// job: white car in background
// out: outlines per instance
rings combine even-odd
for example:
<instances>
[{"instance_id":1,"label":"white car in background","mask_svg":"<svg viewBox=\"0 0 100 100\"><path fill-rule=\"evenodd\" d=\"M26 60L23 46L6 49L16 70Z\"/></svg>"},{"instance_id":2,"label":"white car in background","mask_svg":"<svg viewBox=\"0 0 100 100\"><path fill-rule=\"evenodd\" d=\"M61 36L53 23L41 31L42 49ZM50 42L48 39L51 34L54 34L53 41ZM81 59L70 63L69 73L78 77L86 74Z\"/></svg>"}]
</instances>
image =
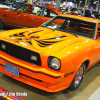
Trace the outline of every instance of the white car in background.
<instances>
[{"instance_id":1,"label":"white car in background","mask_svg":"<svg viewBox=\"0 0 100 100\"><path fill-rule=\"evenodd\" d=\"M11 7L6 5L0 4L0 8L11 8Z\"/></svg>"}]
</instances>

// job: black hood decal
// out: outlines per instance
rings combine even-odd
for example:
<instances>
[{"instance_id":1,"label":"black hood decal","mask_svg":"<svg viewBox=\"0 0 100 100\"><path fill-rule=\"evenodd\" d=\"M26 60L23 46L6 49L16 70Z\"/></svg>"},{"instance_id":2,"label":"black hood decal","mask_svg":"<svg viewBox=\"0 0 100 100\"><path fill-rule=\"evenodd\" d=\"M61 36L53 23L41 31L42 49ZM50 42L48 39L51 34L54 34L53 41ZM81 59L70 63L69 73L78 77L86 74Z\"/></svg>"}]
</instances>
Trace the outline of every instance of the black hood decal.
<instances>
[{"instance_id":1,"label":"black hood decal","mask_svg":"<svg viewBox=\"0 0 100 100\"><path fill-rule=\"evenodd\" d=\"M37 31L29 33L28 36L34 33L40 32L45 30L39 30L41 31Z\"/></svg>"},{"instance_id":2,"label":"black hood decal","mask_svg":"<svg viewBox=\"0 0 100 100\"><path fill-rule=\"evenodd\" d=\"M41 31L30 32L28 31L17 33L14 34L9 36L10 37L14 37L14 38L16 42L20 42L20 40L27 43L31 45L32 45L31 39L32 41L32 39L37 42L37 44L41 47L45 47L53 44L58 42L63 41L62 38L68 37L64 35L62 36L53 37L51 38L41 39L41 36L40 38L38 37L39 38L34 37L34 35L28 38L27 39L24 33L29 32L27 35L29 36L30 35L38 32L45 31L43 30L39 30ZM47 34L48 34L48 33L47 32ZM25 41L23 41L23 40L24 40Z\"/></svg>"},{"instance_id":3,"label":"black hood decal","mask_svg":"<svg viewBox=\"0 0 100 100\"><path fill-rule=\"evenodd\" d=\"M58 37L57 37L46 39L45 40L57 39L60 38L58 39L63 38L68 36L60 36Z\"/></svg>"},{"instance_id":4,"label":"black hood decal","mask_svg":"<svg viewBox=\"0 0 100 100\"><path fill-rule=\"evenodd\" d=\"M38 45L41 47L45 47L53 44L59 42L63 41L64 40L59 40L59 41L57 40L65 37L67 36L60 36L58 37L51 38L40 40L34 40L37 41Z\"/></svg>"},{"instance_id":5,"label":"black hood decal","mask_svg":"<svg viewBox=\"0 0 100 100\"><path fill-rule=\"evenodd\" d=\"M23 34L30 31L24 31L26 32L16 33L15 34L8 36L11 37L16 36L20 37L24 37L25 35ZM28 36L35 33L43 31L44 30L39 30L41 31L37 31L29 33Z\"/></svg>"},{"instance_id":6,"label":"black hood decal","mask_svg":"<svg viewBox=\"0 0 100 100\"><path fill-rule=\"evenodd\" d=\"M32 45L32 42L30 41L25 41L28 43Z\"/></svg>"},{"instance_id":7,"label":"black hood decal","mask_svg":"<svg viewBox=\"0 0 100 100\"><path fill-rule=\"evenodd\" d=\"M29 31L25 31L25 32L18 33L8 36L11 37L17 36L20 37L24 37L25 35L23 34Z\"/></svg>"},{"instance_id":8,"label":"black hood decal","mask_svg":"<svg viewBox=\"0 0 100 100\"><path fill-rule=\"evenodd\" d=\"M50 42L39 40L41 41L36 40L34 41L38 41L37 42L40 47L43 47L54 44L54 43L61 42L59 41L54 41Z\"/></svg>"}]
</instances>

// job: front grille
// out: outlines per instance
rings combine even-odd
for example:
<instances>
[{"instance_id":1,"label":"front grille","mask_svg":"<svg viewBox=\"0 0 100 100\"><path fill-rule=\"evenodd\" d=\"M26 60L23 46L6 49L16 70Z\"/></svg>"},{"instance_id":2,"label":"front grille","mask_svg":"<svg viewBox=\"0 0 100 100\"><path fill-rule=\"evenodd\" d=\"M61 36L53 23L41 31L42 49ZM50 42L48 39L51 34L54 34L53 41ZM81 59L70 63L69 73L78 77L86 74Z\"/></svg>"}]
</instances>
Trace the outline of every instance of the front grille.
<instances>
[{"instance_id":1,"label":"front grille","mask_svg":"<svg viewBox=\"0 0 100 100\"><path fill-rule=\"evenodd\" d=\"M0 49L2 51L9 55L10 55L16 58L27 62L32 63L36 65L41 66L41 61L39 53L34 52L30 50L23 48L13 44L0 40ZM31 60L31 56L36 56L37 57L37 61L33 60ZM1 47L2 45L5 47Z\"/></svg>"}]
</instances>

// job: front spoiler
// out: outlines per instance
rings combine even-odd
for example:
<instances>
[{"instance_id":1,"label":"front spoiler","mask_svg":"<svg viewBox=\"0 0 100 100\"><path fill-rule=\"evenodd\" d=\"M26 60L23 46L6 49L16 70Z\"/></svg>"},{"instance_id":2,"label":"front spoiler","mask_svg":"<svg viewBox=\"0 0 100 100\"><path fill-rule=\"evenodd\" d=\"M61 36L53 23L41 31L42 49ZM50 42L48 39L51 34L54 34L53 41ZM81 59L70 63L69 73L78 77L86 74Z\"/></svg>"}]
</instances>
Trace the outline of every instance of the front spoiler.
<instances>
[{"instance_id":1,"label":"front spoiler","mask_svg":"<svg viewBox=\"0 0 100 100\"><path fill-rule=\"evenodd\" d=\"M48 92L57 92L62 90L66 88L63 83L64 83L64 73L59 72L55 73L48 70L44 68L37 68L35 65L34 69L32 66L29 66L24 63L23 62L25 61L21 61L15 58L10 56L8 58L8 55L2 52L0 52L0 71L5 74L15 79L27 84L40 89L44 90ZM15 67L19 68L19 77L16 76L10 73L5 70L4 63L7 63Z\"/></svg>"}]
</instances>

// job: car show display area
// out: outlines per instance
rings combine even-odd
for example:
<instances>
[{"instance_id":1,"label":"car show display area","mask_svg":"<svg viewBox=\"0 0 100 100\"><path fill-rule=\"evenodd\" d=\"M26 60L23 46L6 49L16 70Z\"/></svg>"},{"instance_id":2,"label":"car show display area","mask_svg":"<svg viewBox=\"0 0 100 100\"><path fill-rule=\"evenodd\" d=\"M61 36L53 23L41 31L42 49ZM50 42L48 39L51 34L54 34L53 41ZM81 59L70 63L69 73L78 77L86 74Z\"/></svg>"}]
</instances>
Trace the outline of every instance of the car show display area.
<instances>
[{"instance_id":1,"label":"car show display area","mask_svg":"<svg viewBox=\"0 0 100 100\"><path fill-rule=\"evenodd\" d=\"M95 30L100 28L99 27L99 20L92 19L86 18L82 18L78 16L77 15L74 19L72 15L62 15L60 16L54 17L54 18L37 28L18 29L1 32L2 33L0 43L0 71L9 76L22 82L32 86L48 92L54 92L65 91L66 88L73 90L77 89L79 87L82 80L84 76L84 74L92 65L98 61L99 56L97 56L99 52L98 53L99 45L99 35L95 32L99 32L98 33L100 32ZM98 46L98 48L96 48L94 54L91 50ZM77 55L81 55L81 59L77 61L78 57L80 57ZM69 60L66 64L67 59L66 57L70 58L70 63ZM70 45L71 47L76 49L70 49ZM89 63L87 59L89 59L91 63ZM82 49L82 52L80 52L80 49ZM71 52L75 52L73 53L71 55ZM66 56L66 52L67 52L67 56ZM63 51L63 53L60 52ZM83 45L78 45L81 44ZM44 63L47 62L49 63Z\"/></svg>"},{"instance_id":2,"label":"car show display area","mask_svg":"<svg viewBox=\"0 0 100 100\"><path fill-rule=\"evenodd\" d=\"M71 90L73 90L77 89L80 85L84 77L85 72L98 62L99 62L100 55L99 57L100 44L99 46L100 38L99 25L100 21L98 20L77 16L69 15L60 15L53 18L40 26L41 27L35 28L27 28L11 30L3 32L1 32L0 43L0 71L5 74L17 80L32 86L48 92L58 92L67 88Z\"/></svg>"},{"instance_id":3,"label":"car show display area","mask_svg":"<svg viewBox=\"0 0 100 100\"><path fill-rule=\"evenodd\" d=\"M93 17L89 18L79 14L76 15L76 11L81 9L75 9L75 14L73 10L70 14L56 9L49 6L47 7L39 5L25 3L20 6L13 8L14 7L9 8L9 7L0 8L0 100L58 100L96 100L100 100L100 41L100 20Z\"/></svg>"}]
</instances>

